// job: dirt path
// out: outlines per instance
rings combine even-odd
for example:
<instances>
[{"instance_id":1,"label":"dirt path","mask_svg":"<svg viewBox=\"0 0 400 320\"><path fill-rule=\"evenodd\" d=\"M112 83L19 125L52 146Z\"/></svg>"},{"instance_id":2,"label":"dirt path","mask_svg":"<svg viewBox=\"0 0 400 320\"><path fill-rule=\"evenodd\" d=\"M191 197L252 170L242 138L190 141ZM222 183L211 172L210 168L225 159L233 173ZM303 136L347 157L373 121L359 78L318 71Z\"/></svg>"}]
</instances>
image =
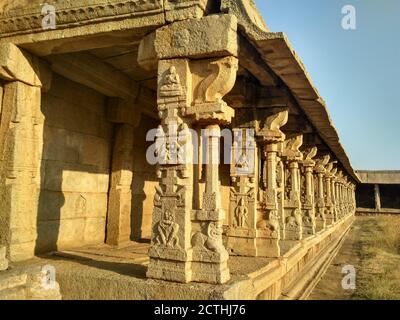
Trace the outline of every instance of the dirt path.
<instances>
[{"instance_id":1,"label":"dirt path","mask_svg":"<svg viewBox=\"0 0 400 320\"><path fill-rule=\"evenodd\" d=\"M376 217L357 217L348 234L338 254L334 259L323 277L311 294L309 298L311 300L347 300L357 298L356 290L346 290L342 288L342 280L346 274L342 272L342 268L349 265L354 266L356 273L356 287L357 285L357 275L358 271L362 270L363 261L368 254L368 242L379 227Z\"/></svg>"}]
</instances>

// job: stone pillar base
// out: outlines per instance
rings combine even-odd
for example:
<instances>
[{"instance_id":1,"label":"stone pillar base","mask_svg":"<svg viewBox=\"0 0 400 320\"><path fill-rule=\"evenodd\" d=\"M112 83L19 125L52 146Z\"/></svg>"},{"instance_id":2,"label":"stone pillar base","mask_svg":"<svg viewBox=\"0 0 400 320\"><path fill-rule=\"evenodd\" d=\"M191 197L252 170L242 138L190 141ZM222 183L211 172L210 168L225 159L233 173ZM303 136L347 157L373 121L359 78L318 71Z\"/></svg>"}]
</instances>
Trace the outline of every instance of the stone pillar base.
<instances>
[{"instance_id":1,"label":"stone pillar base","mask_svg":"<svg viewBox=\"0 0 400 320\"><path fill-rule=\"evenodd\" d=\"M184 283L188 283L192 281L192 268L190 262L184 262L168 260L163 260L150 258L150 261L146 275L148 278L159 279L176 282Z\"/></svg>"},{"instance_id":2,"label":"stone pillar base","mask_svg":"<svg viewBox=\"0 0 400 320\"><path fill-rule=\"evenodd\" d=\"M257 253L259 257L264 257L277 258L281 256L281 253L279 243L279 237L274 237L274 235L270 236L265 236L265 231L261 230L257 230L256 246L258 247Z\"/></svg>"},{"instance_id":3,"label":"stone pillar base","mask_svg":"<svg viewBox=\"0 0 400 320\"><path fill-rule=\"evenodd\" d=\"M192 262L192 266L193 274L192 281L197 282L201 282L214 284L217 283L222 284L228 282L230 279L230 274L228 266L227 261L222 263L221 262L217 263L199 262Z\"/></svg>"},{"instance_id":4,"label":"stone pillar base","mask_svg":"<svg viewBox=\"0 0 400 320\"><path fill-rule=\"evenodd\" d=\"M256 230L253 230L237 228L235 229L232 228L227 231L227 249L230 255L245 256L257 257L258 255L257 245L256 238Z\"/></svg>"},{"instance_id":5,"label":"stone pillar base","mask_svg":"<svg viewBox=\"0 0 400 320\"><path fill-rule=\"evenodd\" d=\"M316 218L316 232L318 232L324 230L326 227L326 221L320 218Z\"/></svg>"},{"instance_id":6,"label":"stone pillar base","mask_svg":"<svg viewBox=\"0 0 400 320\"><path fill-rule=\"evenodd\" d=\"M315 229L316 229L314 225L303 224L303 238L306 237L314 235L316 231Z\"/></svg>"},{"instance_id":7,"label":"stone pillar base","mask_svg":"<svg viewBox=\"0 0 400 320\"><path fill-rule=\"evenodd\" d=\"M6 247L0 247L0 271L3 271L8 269L8 260L6 258Z\"/></svg>"}]
</instances>

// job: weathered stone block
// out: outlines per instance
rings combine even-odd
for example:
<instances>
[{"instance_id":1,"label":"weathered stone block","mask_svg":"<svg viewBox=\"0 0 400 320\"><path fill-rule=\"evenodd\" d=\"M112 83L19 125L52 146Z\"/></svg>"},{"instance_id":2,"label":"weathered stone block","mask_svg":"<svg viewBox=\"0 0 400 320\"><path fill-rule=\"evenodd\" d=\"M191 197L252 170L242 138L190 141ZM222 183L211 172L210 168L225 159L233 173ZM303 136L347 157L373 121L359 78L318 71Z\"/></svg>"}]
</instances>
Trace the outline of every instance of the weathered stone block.
<instances>
[{"instance_id":1,"label":"weathered stone block","mask_svg":"<svg viewBox=\"0 0 400 320\"><path fill-rule=\"evenodd\" d=\"M2 43L0 46L0 78L9 81L20 81L32 86L43 87L47 90L49 89L51 81L52 73L49 67L42 61L35 57L34 57L18 48L18 47L11 43Z\"/></svg>"},{"instance_id":2,"label":"weathered stone block","mask_svg":"<svg viewBox=\"0 0 400 320\"><path fill-rule=\"evenodd\" d=\"M194 19L177 22L165 27L159 29L142 40L139 50L138 61L141 66L147 69L154 69L157 60L165 59L184 58L202 58L232 56L238 56L237 18L232 15L213 15L200 19Z\"/></svg>"}]
</instances>

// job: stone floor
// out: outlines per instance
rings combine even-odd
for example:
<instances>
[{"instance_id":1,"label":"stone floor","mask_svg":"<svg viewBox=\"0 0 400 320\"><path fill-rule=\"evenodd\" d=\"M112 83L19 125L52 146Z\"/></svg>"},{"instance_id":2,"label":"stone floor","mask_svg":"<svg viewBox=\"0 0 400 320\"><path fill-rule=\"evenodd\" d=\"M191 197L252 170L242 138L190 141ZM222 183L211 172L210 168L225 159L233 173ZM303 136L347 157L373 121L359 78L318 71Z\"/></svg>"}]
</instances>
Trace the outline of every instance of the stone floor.
<instances>
[{"instance_id":1,"label":"stone floor","mask_svg":"<svg viewBox=\"0 0 400 320\"><path fill-rule=\"evenodd\" d=\"M231 271L231 279L226 285L218 286L206 284L177 284L145 278L147 266L149 260L147 254L149 243L142 243L132 242L125 246L118 248L106 245L92 246L71 250L53 253L49 255L38 257L32 260L13 265L17 268L26 265L39 265L48 264L54 266L57 271L57 282L59 282L63 299L142 299L186 299L205 299L222 298L223 292L234 283L244 278L249 274L257 272L270 264L275 259L242 257L232 257L229 261L229 267ZM171 288L177 288L172 297L170 292ZM160 286L166 290L160 290Z\"/></svg>"},{"instance_id":2,"label":"stone floor","mask_svg":"<svg viewBox=\"0 0 400 320\"><path fill-rule=\"evenodd\" d=\"M149 243L130 242L125 246L119 248L107 245L88 246L77 249L53 253L20 263L12 264L12 268L21 268L38 265L47 265L54 266L57 272L56 281L60 284L60 288L63 299L69 300L114 299L131 300L154 299L160 300L179 299L211 300L218 299L254 299L254 291L269 285L281 277L286 271L286 266L295 264L304 255L308 252L309 247L289 242L281 244L285 253L282 259L275 259L232 256L229 260L229 266L231 273L231 280L223 285L217 285L193 283L184 284L155 280L146 278L146 271L149 260L147 254L149 247ZM318 237L306 242L310 245L316 245Z\"/></svg>"}]
</instances>

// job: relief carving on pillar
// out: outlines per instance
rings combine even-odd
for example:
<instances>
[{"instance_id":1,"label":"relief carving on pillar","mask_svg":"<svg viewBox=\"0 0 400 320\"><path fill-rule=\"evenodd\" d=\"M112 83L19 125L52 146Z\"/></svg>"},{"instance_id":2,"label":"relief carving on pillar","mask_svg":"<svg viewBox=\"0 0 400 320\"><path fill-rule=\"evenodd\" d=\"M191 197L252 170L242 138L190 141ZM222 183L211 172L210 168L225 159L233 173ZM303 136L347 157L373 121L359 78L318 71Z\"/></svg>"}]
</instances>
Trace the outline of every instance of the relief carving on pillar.
<instances>
[{"instance_id":1,"label":"relief carving on pillar","mask_svg":"<svg viewBox=\"0 0 400 320\"><path fill-rule=\"evenodd\" d=\"M244 128L242 129L235 130L235 140L233 144L232 153L231 179L232 183L230 195L230 227L234 230L230 230L230 233L235 233L234 228L245 229L255 229L256 209L255 177L256 149L256 144L254 138L254 130L252 129Z\"/></svg>"},{"instance_id":2,"label":"relief carving on pillar","mask_svg":"<svg viewBox=\"0 0 400 320\"><path fill-rule=\"evenodd\" d=\"M190 159L187 159L188 154L186 148L190 140L190 132L187 123L183 123L179 125L173 124L168 127L168 132L165 131L162 125L159 126L156 133L155 150L155 155L160 165L183 165Z\"/></svg>"},{"instance_id":3,"label":"relief carving on pillar","mask_svg":"<svg viewBox=\"0 0 400 320\"><path fill-rule=\"evenodd\" d=\"M158 245L174 248L180 248L179 241L178 233L179 229L179 225L175 221L175 215L173 210L168 209L164 209L162 216L162 218L156 225L157 234L156 232L155 237L154 243Z\"/></svg>"},{"instance_id":4,"label":"relief carving on pillar","mask_svg":"<svg viewBox=\"0 0 400 320\"><path fill-rule=\"evenodd\" d=\"M160 88L160 96L163 97L172 97L181 96L183 93L183 87L182 87L179 74L178 74L175 66L171 66L166 74L165 74L163 82Z\"/></svg>"},{"instance_id":5,"label":"relief carving on pillar","mask_svg":"<svg viewBox=\"0 0 400 320\"><path fill-rule=\"evenodd\" d=\"M210 221L202 224L202 229L204 230L198 232L193 235L191 243L194 249L199 249L199 250L208 252L212 255L214 253L218 254L218 255L226 257L227 256L227 252L224 246L222 241L222 237L223 231L222 222L218 221Z\"/></svg>"}]
</instances>

